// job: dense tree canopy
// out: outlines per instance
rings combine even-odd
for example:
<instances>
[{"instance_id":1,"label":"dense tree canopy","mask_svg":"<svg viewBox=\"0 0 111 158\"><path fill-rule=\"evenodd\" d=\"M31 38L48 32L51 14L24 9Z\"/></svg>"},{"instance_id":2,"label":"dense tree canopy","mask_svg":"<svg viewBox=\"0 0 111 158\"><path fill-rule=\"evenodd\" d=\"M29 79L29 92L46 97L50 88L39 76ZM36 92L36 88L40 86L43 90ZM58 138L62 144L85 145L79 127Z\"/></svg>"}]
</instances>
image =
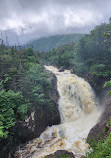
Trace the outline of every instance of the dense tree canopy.
<instances>
[{"instance_id":1,"label":"dense tree canopy","mask_svg":"<svg viewBox=\"0 0 111 158\"><path fill-rule=\"evenodd\" d=\"M95 80L98 81L102 78L104 81L110 78L111 76L111 45L109 44L110 40L109 38L109 42L106 44L105 45L106 36L105 38L104 33L110 30L110 24L111 23L107 24L104 23L99 26L98 26L93 30L92 30L90 34L86 35L79 40L79 41L74 44L72 43L60 48L51 50L48 54L47 52L44 58L51 64L53 64L60 68L62 65L65 69L69 69L73 68L74 72L74 73L85 78L87 76L91 78L95 83Z\"/></svg>"},{"instance_id":2,"label":"dense tree canopy","mask_svg":"<svg viewBox=\"0 0 111 158\"><path fill-rule=\"evenodd\" d=\"M32 48L22 49L17 49L16 46L14 47L9 48L4 45L2 40L0 47L0 138L5 138L8 136L9 130L11 127L15 125L17 121L24 120L28 112L33 109L36 106L42 107L45 104L49 106L51 102L48 93L49 88L50 90L50 84L48 80L48 77L37 53L34 52Z\"/></svg>"}]
</instances>

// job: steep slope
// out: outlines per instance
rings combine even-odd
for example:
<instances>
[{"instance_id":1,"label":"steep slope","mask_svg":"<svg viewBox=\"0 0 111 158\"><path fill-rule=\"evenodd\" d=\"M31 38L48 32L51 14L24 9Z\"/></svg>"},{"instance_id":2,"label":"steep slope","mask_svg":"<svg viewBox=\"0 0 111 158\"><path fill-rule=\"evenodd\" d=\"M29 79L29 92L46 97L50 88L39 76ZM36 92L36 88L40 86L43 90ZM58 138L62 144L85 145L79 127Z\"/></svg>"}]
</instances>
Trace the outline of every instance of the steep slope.
<instances>
[{"instance_id":1,"label":"steep slope","mask_svg":"<svg viewBox=\"0 0 111 158\"><path fill-rule=\"evenodd\" d=\"M65 69L72 69L73 73L74 73L81 77L86 79L92 86L95 90L97 90L103 87L104 82L109 80L111 77L111 38L106 44L105 41L106 37L103 37L104 32L108 32L106 31L110 30L110 24L101 24L101 25L92 30L90 34L86 35L74 44L68 44L62 47L55 49L52 50L48 53L43 54L43 57L45 61L46 59L46 64L51 65L53 65L59 68L62 67Z\"/></svg>"},{"instance_id":2,"label":"steep slope","mask_svg":"<svg viewBox=\"0 0 111 158\"><path fill-rule=\"evenodd\" d=\"M45 51L47 52L48 51L54 48L56 48L60 46L62 46L69 43L74 42L78 40L85 35L83 34L69 34L67 35L58 35L49 37L43 38L36 40L35 40L28 44L28 46L33 46L34 50Z\"/></svg>"},{"instance_id":3,"label":"steep slope","mask_svg":"<svg viewBox=\"0 0 111 158\"><path fill-rule=\"evenodd\" d=\"M85 155L86 151L89 151L88 146L88 145L85 141L90 130L98 121L99 116L101 115L101 111L97 105L98 105L95 99L95 96L89 84L83 79L75 75L70 73L70 71L66 70L63 72L59 72L55 67L49 66L45 66L47 70L49 70L56 75L57 79L57 87L59 95L58 107L60 114L61 119L61 123L58 125L49 127L39 136L41 137L32 140L26 144L22 146L18 147L18 149L14 154L14 158L18 158L18 156L21 158L31 157L34 158L42 158L47 155L52 154L58 150L66 150L70 153L71 152L74 154L75 158L81 158L81 156Z\"/></svg>"}]
</instances>

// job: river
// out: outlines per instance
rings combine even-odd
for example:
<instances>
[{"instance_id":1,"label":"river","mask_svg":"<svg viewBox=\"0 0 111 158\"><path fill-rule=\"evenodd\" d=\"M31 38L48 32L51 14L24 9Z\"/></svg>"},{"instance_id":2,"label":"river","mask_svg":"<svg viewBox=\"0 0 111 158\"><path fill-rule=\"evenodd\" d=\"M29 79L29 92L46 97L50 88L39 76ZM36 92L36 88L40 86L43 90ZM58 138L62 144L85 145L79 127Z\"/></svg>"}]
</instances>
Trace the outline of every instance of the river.
<instances>
[{"instance_id":1,"label":"river","mask_svg":"<svg viewBox=\"0 0 111 158\"><path fill-rule=\"evenodd\" d=\"M57 88L60 96L58 106L59 104L59 109L61 120L61 124L59 125L54 125L51 127L47 127L47 129L41 134L39 138L36 138L30 141L23 148L19 147L19 150L15 152L15 158L42 158L57 151L58 150L66 150L73 153L74 154L76 158L80 158L81 156L86 154L86 152L90 152L89 146L86 142L86 139L91 128L96 125L101 114L101 111L94 93L89 83L88 83L83 79L77 76L78 75L71 74L69 70L65 70L64 72L59 72L58 69L52 66L45 66L45 68L55 74L57 78Z\"/></svg>"}]
</instances>

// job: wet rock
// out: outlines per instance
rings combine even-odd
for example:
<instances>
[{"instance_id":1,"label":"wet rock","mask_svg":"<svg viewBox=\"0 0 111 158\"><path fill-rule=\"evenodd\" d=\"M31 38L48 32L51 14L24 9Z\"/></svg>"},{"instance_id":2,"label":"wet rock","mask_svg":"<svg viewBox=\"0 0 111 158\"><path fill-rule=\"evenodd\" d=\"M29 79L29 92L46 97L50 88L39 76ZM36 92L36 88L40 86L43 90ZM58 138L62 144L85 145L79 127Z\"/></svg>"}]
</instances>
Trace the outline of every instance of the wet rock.
<instances>
[{"instance_id":1,"label":"wet rock","mask_svg":"<svg viewBox=\"0 0 111 158\"><path fill-rule=\"evenodd\" d=\"M73 74L75 73L75 68L73 67L70 72Z\"/></svg>"},{"instance_id":2,"label":"wet rock","mask_svg":"<svg viewBox=\"0 0 111 158\"><path fill-rule=\"evenodd\" d=\"M60 67L59 72L63 72L65 70L64 67Z\"/></svg>"},{"instance_id":3,"label":"wet rock","mask_svg":"<svg viewBox=\"0 0 111 158\"><path fill-rule=\"evenodd\" d=\"M89 133L87 140L89 144L93 141L97 141L96 142L99 140L104 140L108 134L109 133L111 132L111 128L109 124L109 121L111 121L111 103L107 104L107 106L106 104L105 109L101 117L99 122L93 127Z\"/></svg>"},{"instance_id":4,"label":"wet rock","mask_svg":"<svg viewBox=\"0 0 111 158\"><path fill-rule=\"evenodd\" d=\"M53 101L55 104L57 112L58 112L58 103L59 95L57 89L57 79L55 75L53 73L53 78L51 79L52 87L51 91L50 92L50 96ZM59 118L60 120L60 115Z\"/></svg>"},{"instance_id":5,"label":"wet rock","mask_svg":"<svg viewBox=\"0 0 111 158\"><path fill-rule=\"evenodd\" d=\"M65 134L63 130L61 130L59 131L59 135L61 138L65 138Z\"/></svg>"},{"instance_id":6,"label":"wet rock","mask_svg":"<svg viewBox=\"0 0 111 158\"><path fill-rule=\"evenodd\" d=\"M60 124L60 115L58 109L58 102L59 96L57 90L57 80L55 75L49 72L48 71L49 81L52 85L52 87L48 94L52 101L52 106L50 110L49 106L44 103L44 105L42 109L38 106L35 108L27 118L26 120L21 122L17 122L16 124L11 130L12 135L8 137L9 138L1 141L0 142L0 158L7 158L10 151L11 150L15 147L16 147L21 144L25 143L30 140L40 136L41 133L49 126ZM14 150L16 150L15 148Z\"/></svg>"},{"instance_id":7,"label":"wet rock","mask_svg":"<svg viewBox=\"0 0 111 158\"><path fill-rule=\"evenodd\" d=\"M64 155L65 156L69 156L71 158L75 158L75 155L74 157L73 153L63 150L59 150L53 154L47 156L44 158L53 158L51 157L55 158L59 158Z\"/></svg>"}]
</instances>

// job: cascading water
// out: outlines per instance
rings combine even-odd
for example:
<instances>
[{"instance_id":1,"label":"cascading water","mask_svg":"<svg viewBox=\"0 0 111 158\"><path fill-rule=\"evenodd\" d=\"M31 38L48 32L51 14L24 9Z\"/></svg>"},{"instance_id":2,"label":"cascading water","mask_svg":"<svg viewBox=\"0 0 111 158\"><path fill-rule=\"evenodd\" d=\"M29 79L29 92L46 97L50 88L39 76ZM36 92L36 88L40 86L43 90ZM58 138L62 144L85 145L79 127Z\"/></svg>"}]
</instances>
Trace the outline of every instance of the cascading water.
<instances>
[{"instance_id":1,"label":"cascading water","mask_svg":"<svg viewBox=\"0 0 111 158\"><path fill-rule=\"evenodd\" d=\"M57 85L60 98L59 101L59 110L61 118L61 124L50 127L49 127L43 132L39 138L34 139L28 143L28 144L21 148L15 153L15 157L26 158L42 158L57 151L58 150L66 150L71 152L76 156L74 157L79 158L83 155L89 150L89 146L85 141L91 128L97 123L100 115L101 115L101 111L98 107L96 102L94 94L89 84L83 79L75 75L70 73L71 72L67 70L63 72L57 72L59 71L55 68L51 66L45 66L46 69L53 72L56 75L57 79Z\"/></svg>"}]
</instances>

